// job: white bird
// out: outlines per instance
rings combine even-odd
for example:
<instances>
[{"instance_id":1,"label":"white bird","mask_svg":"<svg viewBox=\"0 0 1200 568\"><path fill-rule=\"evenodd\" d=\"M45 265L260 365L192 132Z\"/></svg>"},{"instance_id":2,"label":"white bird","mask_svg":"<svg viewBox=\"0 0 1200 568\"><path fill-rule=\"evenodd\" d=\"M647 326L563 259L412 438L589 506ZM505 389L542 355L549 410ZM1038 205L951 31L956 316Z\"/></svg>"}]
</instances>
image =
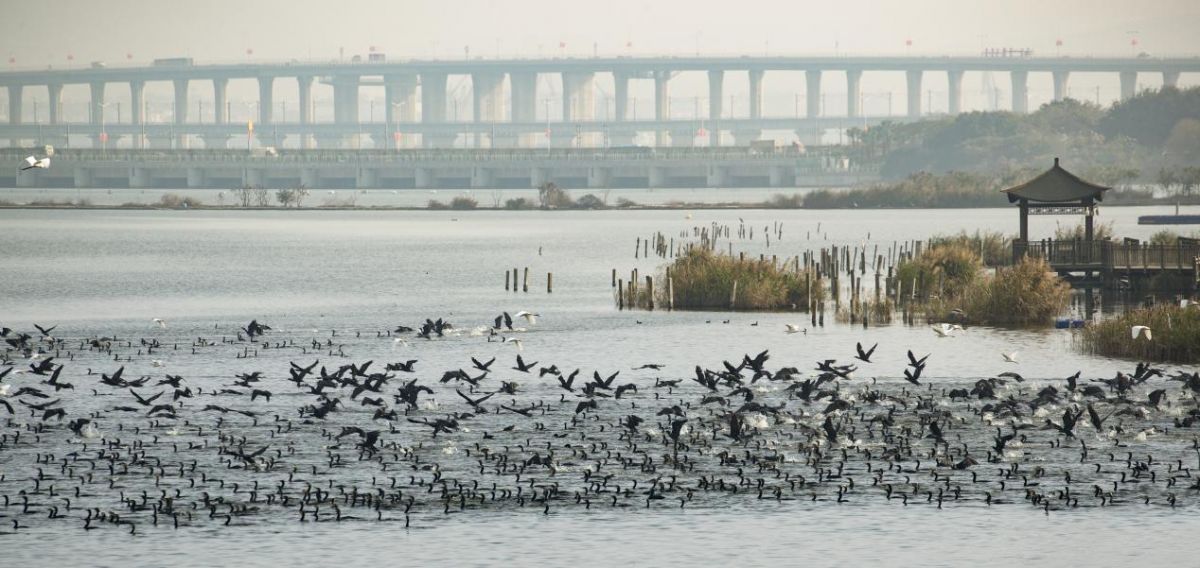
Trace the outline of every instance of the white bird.
<instances>
[{"instance_id":1,"label":"white bird","mask_svg":"<svg viewBox=\"0 0 1200 568\"><path fill-rule=\"evenodd\" d=\"M513 316L524 318L528 323L532 325L536 324L538 318L540 314L528 312L529 311L519 311Z\"/></svg>"},{"instance_id":2,"label":"white bird","mask_svg":"<svg viewBox=\"0 0 1200 568\"><path fill-rule=\"evenodd\" d=\"M9 384L0 384L0 397L5 397L9 396L11 385Z\"/></svg>"},{"instance_id":3,"label":"white bird","mask_svg":"<svg viewBox=\"0 0 1200 568\"><path fill-rule=\"evenodd\" d=\"M167 327L166 324L165 320L164 320L160 318L154 318L153 317L152 322L157 324L159 327L164 329Z\"/></svg>"},{"instance_id":4,"label":"white bird","mask_svg":"<svg viewBox=\"0 0 1200 568\"><path fill-rule=\"evenodd\" d=\"M164 361L159 359L154 359L151 363L153 367L161 367L165 366L165 362Z\"/></svg>"},{"instance_id":5,"label":"white bird","mask_svg":"<svg viewBox=\"0 0 1200 568\"><path fill-rule=\"evenodd\" d=\"M940 337L951 337L956 330L963 330L962 326L956 324L943 323L931 326L932 330Z\"/></svg>"},{"instance_id":6,"label":"white bird","mask_svg":"<svg viewBox=\"0 0 1200 568\"><path fill-rule=\"evenodd\" d=\"M50 165L50 158L48 157L38 159L33 156L29 156L23 161L27 164L19 169L22 171L38 168L41 169L48 169Z\"/></svg>"},{"instance_id":7,"label":"white bird","mask_svg":"<svg viewBox=\"0 0 1200 568\"><path fill-rule=\"evenodd\" d=\"M516 346L519 351L523 351L523 343L521 339L509 337L504 337L501 342L508 343L512 343Z\"/></svg>"},{"instance_id":8,"label":"white bird","mask_svg":"<svg viewBox=\"0 0 1200 568\"><path fill-rule=\"evenodd\" d=\"M394 349L398 346L408 347L408 341L403 338L394 338L392 349Z\"/></svg>"},{"instance_id":9,"label":"white bird","mask_svg":"<svg viewBox=\"0 0 1200 568\"><path fill-rule=\"evenodd\" d=\"M789 334L800 333L806 333L806 329L798 325L794 324L785 324L785 333Z\"/></svg>"},{"instance_id":10,"label":"white bird","mask_svg":"<svg viewBox=\"0 0 1200 568\"><path fill-rule=\"evenodd\" d=\"M1018 352L1016 351L1010 353L1001 353L1003 359L1007 362L1014 363L1018 363L1017 356Z\"/></svg>"},{"instance_id":11,"label":"white bird","mask_svg":"<svg viewBox=\"0 0 1200 568\"><path fill-rule=\"evenodd\" d=\"M1132 339L1136 340L1140 336L1144 336L1147 341L1152 340L1152 330L1148 326L1140 325L1136 325L1131 327L1131 333Z\"/></svg>"}]
</instances>

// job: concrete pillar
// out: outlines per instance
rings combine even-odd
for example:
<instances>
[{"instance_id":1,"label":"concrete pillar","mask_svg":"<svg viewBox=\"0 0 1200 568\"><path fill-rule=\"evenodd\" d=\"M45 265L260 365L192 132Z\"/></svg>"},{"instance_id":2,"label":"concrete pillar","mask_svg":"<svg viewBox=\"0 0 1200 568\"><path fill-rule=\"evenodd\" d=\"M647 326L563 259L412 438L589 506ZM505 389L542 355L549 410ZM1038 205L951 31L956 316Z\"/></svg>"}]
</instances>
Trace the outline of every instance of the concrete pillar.
<instances>
[{"instance_id":1,"label":"concrete pillar","mask_svg":"<svg viewBox=\"0 0 1200 568\"><path fill-rule=\"evenodd\" d=\"M548 182L550 178L550 169L543 167L533 167L530 172L530 187L536 189Z\"/></svg>"},{"instance_id":2,"label":"concrete pillar","mask_svg":"<svg viewBox=\"0 0 1200 568\"><path fill-rule=\"evenodd\" d=\"M769 187L791 187L795 185L794 168L785 166L772 166L769 170Z\"/></svg>"},{"instance_id":3,"label":"concrete pillar","mask_svg":"<svg viewBox=\"0 0 1200 568\"><path fill-rule=\"evenodd\" d=\"M140 167L131 167L129 171L128 183L130 188L144 188L152 186L152 177L148 168Z\"/></svg>"},{"instance_id":4,"label":"concrete pillar","mask_svg":"<svg viewBox=\"0 0 1200 568\"><path fill-rule=\"evenodd\" d=\"M948 111L950 115L956 115L962 113L962 86L964 71L960 70L948 70Z\"/></svg>"},{"instance_id":5,"label":"concrete pillar","mask_svg":"<svg viewBox=\"0 0 1200 568\"><path fill-rule=\"evenodd\" d=\"M320 187L320 180L318 168L308 167L300 169L300 183L302 187L310 189Z\"/></svg>"},{"instance_id":6,"label":"concrete pillar","mask_svg":"<svg viewBox=\"0 0 1200 568\"><path fill-rule=\"evenodd\" d=\"M227 124L229 120L229 108L227 95L228 79L224 78L213 78L214 124Z\"/></svg>"},{"instance_id":7,"label":"concrete pillar","mask_svg":"<svg viewBox=\"0 0 1200 568\"><path fill-rule=\"evenodd\" d=\"M922 89L923 70L911 70L906 72L907 84L907 116L914 118L921 117Z\"/></svg>"},{"instance_id":8,"label":"concrete pillar","mask_svg":"<svg viewBox=\"0 0 1200 568\"><path fill-rule=\"evenodd\" d=\"M862 70L851 69L846 71L847 85L847 115L852 118L858 118L861 114L861 84Z\"/></svg>"},{"instance_id":9,"label":"concrete pillar","mask_svg":"<svg viewBox=\"0 0 1200 568\"><path fill-rule=\"evenodd\" d=\"M709 165L707 169L706 181L708 187L720 187L728 185L728 168L724 166L713 165Z\"/></svg>"},{"instance_id":10,"label":"concrete pillar","mask_svg":"<svg viewBox=\"0 0 1200 568\"><path fill-rule=\"evenodd\" d=\"M130 111L131 123L134 125L141 125L145 123L144 81L137 80L129 82L131 106ZM147 141L140 130L138 133L133 136L133 147L137 149L144 149L147 145Z\"/></svg>"},{"instance_id":11,"label":"concrete pillar","mask_svg":"<svg viewBox=\"0 0 1200 568\"><path fill-rule=\"evenodd\" d=\"M595 121L595 100L594 73L570 73L564 72L562 77L563 83L563 110L564 122L591 123ZM598 141L596 133L577 129L573 146L588 147L596 146ZM575 126L566 125L571 129Z\"/></svg>"},{"instance_id":12,"label":"concrete pillar","mask_svg":"<svg viewBox=\"0 0 1200 568\"><path fill-rule=\"evenodd\" d=\"M421 89L422 123L446 123L447 73L429 72L420 75ZM447 137L441 137L424 134L422 138L423 145L429 148L441 146L445 143ZM453 136L448 140L453 143Z\"/></svg>"},{"instance_id":13,"label":"concrete pillar","mask_svg":"<svg viewBox=\"0 0 1200 568\"><path fill-rule=\"evenodd\" d=\"M1069 71L1062 70L1052 72L1053 84L1053 101L1060 101L1066 98L1067 87L1070 75Z\"/></svg>"},{"instance_id":14,"label":"concrete pillar","mask_svg":"<svg viewBox=\"0 0 1200 568\"><path fill-rule=\"evenodd\" d=\"M587 186L590 188L605 188L609 186L611 178L611 171L609 168L601 167L590 167L588 171Z\"/></svg>"},{"instance_id":15,"label":"concrete pillar","mask_svg":"<svg viewBox=\"0 0 1200 568\"><path fill-rule=\"evenodd\" d=\"M102 82L94 82L89 84L90 88L89 123L93 125L99 125L104 122L103 118L105 98L106 83Z\"/></svg>"},{"instance_id":16,"label":"concrete pillar","mask_svg":"<svg viewBox=\"0 0 1200 568\"><path fill-rule=\"evenodd\" d=\"M387 134L392 140L391 142L385 141L385 145L390 144L394 145L394 133L402 131L400 124L411 124L416 122L416 116L418 108L417 97L417 89L418 81L416 75L394 75L385 77L385 99L386 103L385 119L392 131ZM408 142L407 137L401 137L402 145Z\"/></svg>"},{"instance_id":17,"label":"concrete pillar","mask_svg":"<svg viewBox=\"0 0 1200 568\"><path fill-rule=\"evenodd\" d=\"M31 170L33 169L22 172L18 172L16 175L16 183L17 187L24 188L37 187L39 185L42 170Z\"/></svg>"},{"instance_id":18,"label":"concrete pillar","mask_svg":"<svg viewBox=\"0 0 1200 568\"><path fill-rule=\"evenodd\" d=\"M344 126L358 125L359 119L358 97L359 93L359 76L341 76L334 78L332 82L334 91L334 124ZM360 143L358 134L351 134L339 139L339 145L343 147L358 148Z\"/></svg>"},{"instance_id":19,"label":"concrete pillar","mask_svg":"<svg viewBox=\"0 0 1200 568\"><path fill-rule=\"evenodd\" d=\"M299 121L301 125L309 125L313 124L314 112L312 98L312 93L313 77L309 76L299 76L296 78L298 83L299 107ZM303 149L310 149L314 147L314 136L310 129L306 129L300 133L300 147Z\"/></svg>"},{"instance_id":20,"label":"concrete pillar","mask_svg":"<svg viewBox=\"0 0 1200 568\"><path fill-rule=\"evenodd\" d=\"M1164 71L1162 74L1163 87L1178 88L1178 82L1180 75L1180 71Z\"/></svg>"},{"instance_id":21,"label":"concrete pillar","mask_svg":"<svg viewBox=\"0 0 1200 568\"><path fill-rule=\"evenodd\" d=\"M259 113L258 122L262 125L267 125L273 123L273 112L274 104L273 91L274 77L261 77L258 79L259 87L259 97L258 101L259 105Z\"/></svg>"},{"instance_id":22,"label":"concrete pillar","mask_svg":"<svg viewBox=\"0 0 1200 568\"><path fill-rule=\"evenodd\" d=\"M473 96L473 119L478 124L493 124L504 121L506 113L504 108L503 89L504 75L496 73L485 73L481 72L472 74ZM475 148L485 147L484 140L485 134L477 131L474 136ZM495 142L488 133L486 147L495 147Z\"/></svg>"},{"instance_id":23,"label":"concrete pillar","mask_svg":"<svg viewBox=\"0 0 1200 568\"><path fill-rule=\"evenodd\" d=\"M209 134L202 137L206 149L225 149L227 148L230 136L222 134Z\"/></svg>"},{"instance_id":24,"label":"concrete pillar","mask_svg":"<svg viewBox=\"0 0 1200 568\"><path fill-rule=\"evenodd\" d=\"M24 85L10 85L7 87L8 97L8 121L10 125L18 125L22 123L22 104Z\"/></svg>"},{"instance_id":25,"label":"concrete pillar","mask_svg":"<svg viewBox=\"0 0 1200 568\"><path fill-rule=\"evenodd\" d=\"M806 78L806 116L809 118L818 118L821 114L821 70L808 70L805 72Z\"/></svg>"},{"instance_id":26,"label":"concrete pillar","mask_svg":"<svg viewBox=\"0 0 1200 568\"><path fill-rule=\"evenodd\" d=\"M436 174L432 168L416 168L415 175L414 186L417 188L425 189L434 187L436 183Z\"/></svg>"},{"instance_id":27,"label":"concrete pillar","mask_svg":"<svg viewBox=\"0 0 1200 568\"><path fill-rule=\"evenodd\" d=\"M722 117L723 103L724 97L723 93L724 71L720 70L711 70L708 72L709 88L709 122L708 129L709 133L708 140L709 145L713 147L720 146L721 140L720 121Z\"/></svg>"},{"instance_id":28,"label":"concrete pillar","mask_svg":"<svg viewBox=\"0 0 1200 568\"><path fill-rule=\"evenodd\" d=\"M207 183L207 173L202 167L191 167L187 169L186 178L186 183L188 188L203 188Z\"/></svg>"},{"instance_id":29,"label":"concrete pillar","mask_svg":"<svg viewBox=\"0 0 1200 568\"><path fill-rule=\"evenodd\" d=\"M188 102L188 91L189 81L186 79L178 79L173 82L174 92L173 123L178 124L184 124L187 122Z\"/></svg>"},{"instance_id":30,"label":"concrete pillar","mask_svg":"<svg viewBox=\"0 0 1200 568\"><path fill-rule=\"evenodd\" d=\"M356 188L361 189L371 189L379 187L379 170L374 168L359 168L356 173Z\"/></svg>"},{"instance_id":31,"label":"concrete pillar","mask_svg":"<svg viewBox=\"0 0 1200 568\"><path fill-rule=\"evenodd\" d=\"M648 173L648 187L653 188L658 188L665 187L667 176L667 172L665 168L660 166L650 166Z\"/></svg>"},{"instance_id":32,"label":"concrete pillar","mask_svg":"<svg viewBox=\"0 0 1200 568\"><path fill-rule=\"evenodd\" d=\"M1136 93L1136 88L1137 72L1133 71L1128 71L1119 73L1120 85L1121 100L1125 100L1133 97Z\"/></svg>"},{"instance_id":33,"label":"concrete pillar","mask_svg":"<svg viewBox=\"0 0 1200 568\"><path fill-rule=\"evenodd\" d=\"M629 78L628 74L618 72L614 72L614 100L615 112L614 121L625 121L629 119L629 98L628 94Z\"/></svg>"},{"instance_id":34,"label":"concrete pillar","mask_svg":"<svg viewBox=\"0 0 1200 568\"><path fill-rule=\"evenodd\" d=\"M472 168L470 183L471 188L490 188L494 186L494 172L487 168L477 166L477 167Z\"/></svg>"},{"instance_id":35,"label":"concrete pillar","mask_svg":"<svg viewBox=\"0 0 1200 568\"><path fill-rule=\"evenodd\" d=\"M1028 72L1021 70L1010 71L1012 106L1012 112L1019 114L1024 114L1028 112L1028 85L1027 87Z\"/></svg>"},{"instance_id":36,"label":"concrete pillar","mask_svg":"<svg viewBox=\"0 0 1200 568\"><path fill-rule=\"evenodd\" d=\"M758 119L762 118L763 97L763 91L762 87L765 70L749 70L749 117L753 119Z\"/></svg>"},{"instance_id":37,"label":"concrete pillar","mask_svg":"<svg viewBox=\"0 0 1200 568\"><path fill-rule=\"evenodd\" d=\"M49 124L54 125L60 124L61 120L62 97L62 84L52 84L47 85L49 98L48 104L49 108Z\"/></svg>"},{"instance_id":38,"label":"concrete pillar","mask_svg":"<svg viewBox=\"0 0 1200 568\"><path fill-rule=\"evenodd\" d=\"M262 169L254 168L245 168L242 173L242 185L253 187L265 186L265 173Z\"/></svg>"},{"instance_id":39,"label":"concrete pillar","mask_svg":"<svg viewBox=\"0 0 1200 568\"><path fill-rule=\"evenodd\" d=\"M655 92L654 96L655 104L655 120L661 122L666 121L670 119L669 97L669 81L671 78L671 71L654 71ZM667 145L667 132L660 128L655 131L655 146L659 147Z\"/></svg>"},{"instance_id":40,"label":"concrete pillar","mask_svg":"<svg viewBox=\"0 0 1200 568\"><path fill-rule=\"evenodd\" d=\"M94 186L94 172L89 168L78 166L76 166L73 171L74 177L74 186L77 188L88 188Z\"/></svg>"},{"instance_id":41,"label":"concrete pillar","mask_svg":"<svg viewBox=\"0 0 1200 568\"><path fill-rule=\"evenodd\" d=\"M509 74L511 97L511 122L528 124L536 122L537 92L537 74L533 72L518 72ZM518 146L527 148L537 146L538 133L526 132L518 135Z\"/></svg>"}]
</instances>

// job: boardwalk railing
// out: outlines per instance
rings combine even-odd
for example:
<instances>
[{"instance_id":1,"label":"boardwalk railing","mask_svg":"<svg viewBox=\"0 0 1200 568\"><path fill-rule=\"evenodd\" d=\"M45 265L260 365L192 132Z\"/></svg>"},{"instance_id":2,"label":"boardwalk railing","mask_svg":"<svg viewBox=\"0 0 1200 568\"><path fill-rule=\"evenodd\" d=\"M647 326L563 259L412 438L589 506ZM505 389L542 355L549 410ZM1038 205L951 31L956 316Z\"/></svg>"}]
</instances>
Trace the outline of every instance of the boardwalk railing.
<instances>
[{"instance_id":1,"label":"boardwalk railing","mask_svg":"<svg viewBox=\"0 0 1200 568\"><path fill-rule=\"evenodd\" d=\"M1061 271L1138 272L1182 271L1195 276L1200 270L1200 245L1193 241L1187 241L1174 244L1150 244L1135 242L1064 240L1043 240L1032 242L1014 241L1013 246L1014 261L1026 256L1045 259L1055 270Z\"/></svg>"}]
</instances>

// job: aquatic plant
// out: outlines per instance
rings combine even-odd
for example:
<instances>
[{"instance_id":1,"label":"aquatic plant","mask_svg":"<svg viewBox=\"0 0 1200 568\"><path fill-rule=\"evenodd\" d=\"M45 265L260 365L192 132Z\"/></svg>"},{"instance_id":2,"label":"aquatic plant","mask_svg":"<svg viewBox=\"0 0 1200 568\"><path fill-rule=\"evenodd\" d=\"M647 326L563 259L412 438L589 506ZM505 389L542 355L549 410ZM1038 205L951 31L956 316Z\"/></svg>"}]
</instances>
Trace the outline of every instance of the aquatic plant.
<instances>
[{"instance_id":1,"label":"aquatic plant","mask_svg":"<svg viewBox=\"0 0 1200 568\"><path fill-rule=\"evenodd\" d=\"M809 300L822 301L826 292L815 274L809 271L789 269L790 263L778 263L768 259L741 258L725 255L697 246L683 253L659 276L655 292L655 300L661 308L669 305L669 287L673 287L675 309L792 310L807 311ZM667 273L670 277L670 286L667 285Z\"/></svg>"},{"instance_id":2,"label":"aquatic plant","mask_svg":"<svg viewBox=\"0 0 1200 568\"><path fill-rule=\"evenodd\" d=\"M998 268L995 274L977 280L969 284L957 299L948 303L960 312L964 321L976 324L999 325L1046 325L1067 308L1071 286L1056 275L1042 258L1025 257L1013 266Z\"/></svg>"},{"instance_id":3,"label":"aquatic plant","mask_svg":"<svg viewBox=\"0 0 1200 568\"><path fill-rule=\"evenodd\" d=\"M938 247L952 245L958 245L977 252L980 256L984 266L992 267L1010 264L1012 257L1012 238L997 231L982 231L978 230L973 234L963 231L953 235L940 235L932 237L928 240L929 247Z\"/></svg>"},{"instance_id":4,"label":"aquatic plant","mask_svg":"<svg viewBox=\"0 0 1200 568\"><path fill-rule=\"evenodd\" d=\"M1080 345L1087 352L1099 355L1149 361L1170 361L1182 363L1200 363L1200 305L1192 304L1185 307L1172 303L1132 310L1120 315L1106 319L1084 328L1080 336ZM1150 330L1150 338L1140 333L1136 338L1132 333L1133 326L1147 326Z\"/></svg>"},{"instance_id":5,"label":"aquatic plant","mask_svg":"<svg viewBox=\"0 0 1200 568\"><path fill-rule=\"evenodd\" d=\"M953 243L930 245L913 258L901 261L897 268L896 276L904 294L911 296L915 287L917 299L925 299L957 296L979 277L982 265L979 255L972 246L964 243Z\"/></svg>"}]
</instances>

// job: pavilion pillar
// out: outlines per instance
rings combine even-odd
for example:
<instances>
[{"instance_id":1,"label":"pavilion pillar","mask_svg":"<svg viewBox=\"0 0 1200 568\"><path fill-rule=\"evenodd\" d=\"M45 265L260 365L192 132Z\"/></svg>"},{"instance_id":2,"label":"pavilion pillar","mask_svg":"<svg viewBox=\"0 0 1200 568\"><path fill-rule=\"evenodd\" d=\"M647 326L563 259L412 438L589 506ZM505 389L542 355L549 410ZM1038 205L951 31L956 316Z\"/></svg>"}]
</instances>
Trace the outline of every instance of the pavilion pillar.
<instances>
[{"instance_id":1,"label":"pavilion pillar","mask_svg":"<svg viewBox=\"0 0 1200 568\"><path fill-rule=\"evenodd\" d=\"M1019 238L1022 243L1027 244L1028 242L1028 211L1029 205L1027 199L1021 199L1019 203L1020 216L1019 231Z\"/></svg>"},{"instance_id":2,"label":"pavilion pillar","mask_svg":"<svg viewBox=\"0 0 1200 568\"><path fill-rule=\"evenodd\" d=\"M1093 202L1091 199L1086 199L1082 200L1082 206L1086 208L1085 219L1085 241L1090 244L1094 239L1094 220L1092 208Z\"/></svg>"}]
</instances>

